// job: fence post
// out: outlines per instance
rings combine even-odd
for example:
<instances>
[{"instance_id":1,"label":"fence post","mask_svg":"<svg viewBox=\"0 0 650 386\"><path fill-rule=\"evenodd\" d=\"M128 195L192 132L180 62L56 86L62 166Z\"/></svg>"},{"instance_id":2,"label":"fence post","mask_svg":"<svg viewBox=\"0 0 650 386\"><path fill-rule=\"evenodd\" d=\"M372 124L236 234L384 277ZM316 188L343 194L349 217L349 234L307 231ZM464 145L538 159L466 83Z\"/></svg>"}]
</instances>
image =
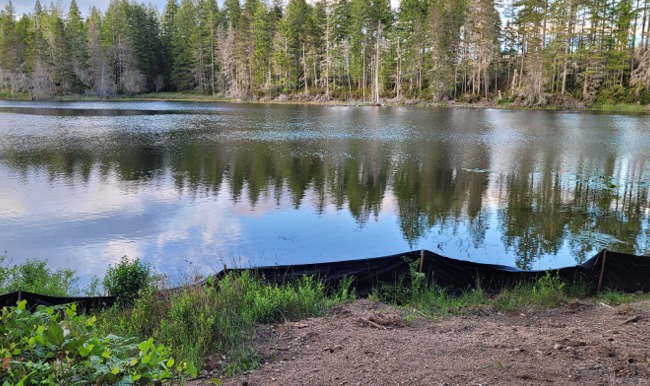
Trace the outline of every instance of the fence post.
<instances>
[{"instance_id":1,"label":"fence post","mask_svg":"<svg viewBox=\"0 0 650 386\"><path fill-rule=\"evenodd\" d=\"M420 261L419 268L418 272L423 272L423 265L424 261L425 251L426 250L422 249L420 255Z\"/></svg>"},{"instance_id":2,"label":"fence post","mask_svg":"<svg viewBox=\"0 0 650 386\"><path fill-rule=\"evenodd\" d=\"M607 249L603 250L603 254L601 264L601 268L598 282L597 291L598 292L600 292L604 275L605 265L607 254Z\"/></svg>"}]
</instances>

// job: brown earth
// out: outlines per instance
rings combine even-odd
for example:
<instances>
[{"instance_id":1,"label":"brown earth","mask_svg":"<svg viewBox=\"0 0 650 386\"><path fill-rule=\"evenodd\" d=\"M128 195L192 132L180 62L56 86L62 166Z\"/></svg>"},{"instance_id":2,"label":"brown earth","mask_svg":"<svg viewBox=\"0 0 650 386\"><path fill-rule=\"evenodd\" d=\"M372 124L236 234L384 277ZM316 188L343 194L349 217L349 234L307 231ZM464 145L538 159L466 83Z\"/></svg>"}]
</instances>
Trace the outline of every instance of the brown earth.
<instances>
[{"instance_id":1,"label":"brown earth","mask_svg":"<svg viewBox=\"0 0 650 386\"><path fill-rule=\"evenodd\" d=\"M226 385L650 385L650 300L613 307L594 301L577 301L560 308L550 309L532 309L509 315L489 308L477 308L469 315L444 317L436 321L418 314L363 300L335 308L327 317L263 326L258 331L256 345L265 363L255 371L222 381ZM206 377L194 385L214 384Z\"/></svg>"}]
</instances>

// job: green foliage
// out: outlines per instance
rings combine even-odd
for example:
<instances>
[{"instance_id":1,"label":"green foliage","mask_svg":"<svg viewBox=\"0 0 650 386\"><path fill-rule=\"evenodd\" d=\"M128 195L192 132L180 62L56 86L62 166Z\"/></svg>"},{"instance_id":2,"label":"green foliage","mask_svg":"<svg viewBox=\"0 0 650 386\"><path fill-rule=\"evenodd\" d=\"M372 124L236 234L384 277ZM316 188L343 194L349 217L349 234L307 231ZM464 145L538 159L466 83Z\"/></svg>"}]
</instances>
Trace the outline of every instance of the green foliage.
<instances>
[{"instance_id":1,"label":"green foliage","mask_svg":"<svg viewBox=\"0 0 650 386\"><path fill-rule=\"evenodd\" d=\"M19 289L30 292L53 296L70 296L74 291L74 286L77 281L74 271L69 269L62 269L52 270L52 268L48 267L46 261L40 260L28 260L24 263L10 266L4 266L5 257L0 257L0 293L12 292Z\"/></svg>"},{"instance_id":2,"label":"green foliage","mask_svg":"<svg viewBox=\"0 0 650 386\"><path fill-rule=\"evenodd\" d=\"M645 105L636 104L616 103L604 103L600 104L594 105L591 109L599 111L614 112L628 112L635 113L648 112L648 107Z\"/></svg>"},{"instance_id":3,"label":"green foliage","mask_svg":"<svg viewBox=\"0 0 650 386\"><path fill-rule=\"evenodd\" d=\"M609 305L619 305L632 302L638 298L634 294L624 293L618 291L610 290L605 291L598 294L597 298Z\"/></svg>"},{"instance_id":4,"label":"green foliage","mask_svg":"<svg viewBox=\"0 0 650 386\"><path fill-rule=\"evenodd\" d=\"M200 364L207 355L222 355L226 358L220 370L228 375L255 367L258 363L252 344L256 324L298 319L322 315L333 305L351 299L353 295L351 288L352 279L343 280L337 291L329 293L321 282L311 277L304 277L282 285L271 285L248 272L240 274L229 274L213 286L187 287L181 291L164 294L145 293L129 308L115 306L99 315L99 323L103 331L117 331L123 334L140 338L152 336L170 348L175 356L186 358Z\"/></svg>"},{"instance_id":5,"label":"green foliage","mask_svg":"<svg viewBox=\"0 0 650 386\"><path fill-rule=\"evenodd\" d=\"M530 283L520 283L510 290L504 291L497 297L495 304L498 308L512 311L520 308L529 306L538 307L555 307L560 305L566 301L567 297L567 284L556 274L547 273L540 277L537 281Z\"/></svg>"},{"instance_id":6,"label":"green foliage","mask_svg":"<svg viewBox=\"0 0 650 386\"><path fill-rule=\"evenodd\" d=\"M135 296L152 284L153 278L150 265L143 263L138 259L130 260L124 255L116 265L110 265L103 282L103 286L111 296Z\"/></svg>"},{"instance_id":7,"label":"green foliage","mask_svg":"<svg viewBox=\"0 0 650 386\"><path fill-rule=\"evenodd\" d=\"M377 98L395 98L398 105L405 98L438 102L462 96L467 103L481 102L479 95L489 100L504 92L517 98L521 105L548 107L549 100L570 95L595 105L649 103L650 56L645 53L646 8L630 1L585 1L551 0L544 2L524 0L502 4L493 0L402 1L396 10L388 0L284 1L265 2L257 0L168 0L163 11L138 1L112 0L103 15L94 10L84 18L74 0L64 18L61 6L42 7L16 21L16 13L11 1L0 12L0 45L0 94L42 97L88 92L99 96L130 95L143 91L195 91L205 94L252 98L272 95L270 87L285 88L284 95L308 93L313 98L355 99L376 102ZM336 86L347 86L333 96Z\"/></svg>"},{"instance_id":8,"label":"green foliage","mask_svg":"<svg viewBox=\"0 0 650 386\"><path fill-rule=\"evenodd\" d=\"M158 383L165 380L180 379L188 375L196 376L196 369L192 363L183 361L177 363L170 355L169 349L162 345L156 345L152 338L135 345L132 340L113 335L97 335L95 327L96 317L77 315L75 305L64 307L39 307L34 313L26 309L26 302L22 301L15 307L5 307L0 314L0 355L2 362L0 369L0 378L4 381L3 385L70 385L93 384L99 385L128 384L138 385Z\"/></svg>"},{"instance_id":9,"label":"green foliage","mask_svg":"<svg viewBox=\"0 0 650 386\"><path fill-rule=\"evenodd\" d=\"M419 260L408 261L409 265L409 273L398 278L397 283L392 285L384 284L374 296L378 299L393 304L415 308L420 312L429 315L461 314L473 309L479 304L485 304L487 299L479 283L472 289L457 294L453 294L435 284L428 283L426 275L418 270L419 266Z\"/></svg>"}]
</instances>

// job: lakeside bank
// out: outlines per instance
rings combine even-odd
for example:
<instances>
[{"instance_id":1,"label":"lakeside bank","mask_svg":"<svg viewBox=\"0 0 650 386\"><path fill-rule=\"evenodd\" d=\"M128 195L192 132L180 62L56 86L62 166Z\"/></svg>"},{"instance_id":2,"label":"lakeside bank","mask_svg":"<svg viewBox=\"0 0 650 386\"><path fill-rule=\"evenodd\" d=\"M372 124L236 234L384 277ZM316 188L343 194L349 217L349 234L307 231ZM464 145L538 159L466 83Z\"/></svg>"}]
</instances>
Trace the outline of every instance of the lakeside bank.
<instances>
[{"instance_id":1,"label":"lakeside bank","mask_svg":"<svg viewBox=\"0 0 650 386\"><path fill-rule=\"evenodd\" d=\"M192 102L233 103L290 104L305 105L340 106L360 107L365 106L414 107L480 108L491 108L525 110L560 111L587 111L621 113L645 113L650 112L650 105L623 103L612 103L588 105L578 100L563 100L556 104L540 105L530 105L507 98L487 100L478 100L474 102L452 101L433 102L429 101L404 99L400 100L388 99L381 100L379 103L360 100L327 100L319 96L289 95L281 95L274 98L269 97L240 99L209 95L180 92L159 92L107 98L83 95L62 95L49 98L39 98L33 99L26 95L18 95L14 97L4 94L0 100L39 101L71 102L78 101L169 101Z\"/></svg>"}]
</instances>

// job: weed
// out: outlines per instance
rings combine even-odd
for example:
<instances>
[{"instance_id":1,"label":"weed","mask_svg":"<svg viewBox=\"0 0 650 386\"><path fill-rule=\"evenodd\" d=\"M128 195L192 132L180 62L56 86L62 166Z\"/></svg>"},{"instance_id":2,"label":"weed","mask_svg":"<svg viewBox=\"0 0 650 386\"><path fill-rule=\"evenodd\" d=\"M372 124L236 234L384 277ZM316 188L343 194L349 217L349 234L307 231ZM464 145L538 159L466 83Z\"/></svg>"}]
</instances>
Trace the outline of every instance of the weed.
<instances>
[{"instance_id":1,"label":"weed","mask_svg":"<svg viewBox=\"0 0 650 386\"><path fill-rule=\"evenodd\" d=\"M199 364L210 354L226 358L219 365L222 372L232 374L256 367L259 361L255 353L252 342L257 324L300 319L308 317L324 315L332 305L351 299L353 295L351 289L352 279L344 279L338 288L330 292L320 280L307 276L282 284L268 284L261 278L249 272L229 274L217 282L200 287L187 287L169 292L155 293L148 289L129 307L118 305L98 315L102 331L113 331L143 339L150 336L169 347L175 356L182 357Z\"/></svg>"},{"instance_id":2,"label":"weed","mask_svg":"<svg viewBox=\"0 0 650 386\"><path fill-rule=\"evenodd\" d=\"M597 105L591 107L591 110L611 112L629 112L633 113L648 112L648 107L644 105L640 104L618 103L606 103Z\"/></svg>"},{"instance_id":3,"label":"weed","mask_svg":"<svg viewBox=\"0 0 650 386\"><path fill-rule=\"evenodd\" d=\"M0 257L0 293L10 292L20 290L53 296L67 296L75 292L74 286L77 281L74 270L64 269L53 270L47 266L47 262L42 260L28 260L24 263L8 267L1 265L5 262L5 257Z\"/></svg>"},{"instance_id":4,"label":"weed","mask_svg":"<svg viewBox=\"0 0 650 386\"><path fill-rule=\"evenodd\" d=\"M609 305L619 305L632 302L632 301L636 300L636 296L634 294L624 293L617 291L611 290L607 290L602 292L597 295L597 298Z\"/></svg>"},{"instance_id":5,"label":"weed","mask_svg":"<svg viewBox=\"0 0 650 386\"><path fill-rule=\"evenodd\" d=\"M20 301L16 307L4 307L0 314L0 356L2 360L0 375L5 384L55 385L70 384L159 384L163 381L189 375L196 376L196 368L190 362L172 360L168 347L155 344L152 338L138 344L131 340L110 334L105 336L97 333L95 326L96 318L77 314L75 305L52 307L39 307L34 313L26 309L26 301Z\"/></svg>"},{"instance_id":6,"label":"weed","mask_svg":"<svg viewBox=\"0 0 650 386\"><path fill-rule=\"evenodd\" d=\"M137 296L141 291L150 286L153 280L153 276L149 265L141 262L137 258L131 261L124 255L116 265L110 265L103 281L103 286L111 296Z\"/></svg>"}]
</instances>

